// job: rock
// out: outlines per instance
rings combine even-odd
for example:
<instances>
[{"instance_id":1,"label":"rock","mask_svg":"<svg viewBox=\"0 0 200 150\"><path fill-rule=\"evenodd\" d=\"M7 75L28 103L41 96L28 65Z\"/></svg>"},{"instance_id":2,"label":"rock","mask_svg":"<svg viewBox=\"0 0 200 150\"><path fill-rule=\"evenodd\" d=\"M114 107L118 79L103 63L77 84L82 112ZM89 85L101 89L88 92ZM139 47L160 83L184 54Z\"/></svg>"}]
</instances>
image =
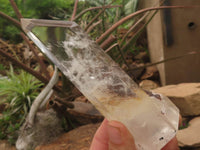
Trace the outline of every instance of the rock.
<instances>
[{"instance_id":1,"label":"rock","mask_svg":"<svg viewBox=\"0 0 200 150\"><path fill-rule=\"evenodd\" d=\"M155 89L159 87L158 83L155 82L151 80L144 80L140 82L139 85L142 89L147 90L151 90Z\"/></svg>"},{"instance_id":2,"label":"rock","mask_svg":"<svg viewBox=\"0 0 200 150\"><path fill-rule=\"evenodd\" d=\"M148 68L147 66L145 73L141 76L141 80L149 79L150 80L158 80L159 78L159 74L158 70L156 66L149 66Z\"/></svg>"},{"instance_id":3,"label":"rock","mask_svg":"<svg viewBox=\"0 0 200 150\"><path fill-rule=\"evenodd\" d=\"M43 145L36 147L36 149L34 150L88 150L90 146L92 139L96 131L100 124L91 124L83 126L82 126L71 131L60 136L58 139L51 143L47 145Z\"/></svg>"},{"instance_id":4,"label":"rock","mask_svg":"<svg viewBox=\"0 0 200 150\"><path fill-rule=\"evenodd\" d=\"M38 111L35 117L34 123L31 127L27 122L24 123L20 129L19 134L19 136L16 142L16 148L19 150L31 150L33 149L37 146L43 144L48 143L55 140L56 139L63 133L62 123L62 119L58 117L57 113L52 109L47 109L49 110L42 111Z\"/></svg>"},{"instance_id":5,"label":"rock","mask_svg":"<svg viewBox=\"0 0 200 150\"><path fill-rule=\"evenodd\" d=\"M73 101L82 102L88 102L87 98L84 96L80 96L74 99L76 100Z\"/></svg>"},{"instance_id":6,"label":"rock","mask_svg":"<svg viewBox=\"0 0 200 150\"><path fill-rule=\"evenodd\" d=\"M189 126L186 128L178 131L177 136L178 142L180 147L200 147L200 129L199 131L200 123L200 117L197 117L193 119L189 122Z\"/></svg>"},{"instance_id":7,"label":"rock","mask_svg":"<svg viewBox=\"0 0 200 150\"><path fill-rule=\"evenodd\" d=\"M183 84L174 85L170 85L155 89L154 92L163 94L170 98L175 105L180 109L180 112L182 116L193 116L200 115L200 83L181 83Z\"/></svg>"},{"instance_id":8,"label":"rock","mask_svg":"<svg viewBox=\"0 0 200 150\"><path fill-rule=\"evenodd\" d=\"M73 109L68 109L68 113L70 114L70 118L73 122L77 122L75 123L79 125L84 125L92 123L96 123L101 122L104 118L100 113L91 103L77 102L75 101L74 103L73 101L74 107Z\"/></svg>"},{"instance_id":9,"label":"rock","mask_svg":"<svg viewBox=\"0 0 200 150\"><path fill-rule=\"evenodd\" d=\"M16 150L15 146L11 146L6 140L0 140L0 150Z\"/></svg>"},{"instance_id":10,"label":"rock","mask_svg":"<svg viewBox=\"0 0 200 150\"><path fill-rule=\"evenodd\" d=\"M142 74L144 71L144 67L143 69L144 63L139 63L133 62L130 66L131 69L126 71L128 74L128 75L132 77L133 75L134 77L135 78L139 78Z\"/></svg>"},{"instance_id":11,"label":"rock","mask_svg":"<svg viewBox=\"0 0 200 150\"><path fill-rule=\"evenodd\" d=\"M139 54L134 57L134 59L138 60L142 60L144 62L148 62L149 61L149 57L146 51L142 52L139 53Z\"/></svg>"}]
</instances>

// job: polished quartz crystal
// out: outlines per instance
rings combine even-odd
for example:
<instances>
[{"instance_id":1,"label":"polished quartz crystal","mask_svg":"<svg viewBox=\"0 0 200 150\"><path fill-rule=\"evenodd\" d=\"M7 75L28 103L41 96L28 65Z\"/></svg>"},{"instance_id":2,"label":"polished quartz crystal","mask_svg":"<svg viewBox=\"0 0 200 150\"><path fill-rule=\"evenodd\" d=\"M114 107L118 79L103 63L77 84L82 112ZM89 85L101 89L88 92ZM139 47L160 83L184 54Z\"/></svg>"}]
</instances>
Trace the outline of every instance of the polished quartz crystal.
<instances>
[{"instance_id":1,"label":"polished quartz crystal","mask_svg":"<svg viewBox=\"0 0 200 150\"><path fill-rule=\"evenodd\" d=\"M86 34L81 29L77 24L73 22L30 19L21 19L22 27L27 34L47 57L50 59L89 100L108 120L116 120L122 122L127 127L134 137L138 150L159 150L174 137L178 129L179 111L173 103L166 97L162 95L142 90L137 85L97 44Z\"/></svg>"}]
</instances>

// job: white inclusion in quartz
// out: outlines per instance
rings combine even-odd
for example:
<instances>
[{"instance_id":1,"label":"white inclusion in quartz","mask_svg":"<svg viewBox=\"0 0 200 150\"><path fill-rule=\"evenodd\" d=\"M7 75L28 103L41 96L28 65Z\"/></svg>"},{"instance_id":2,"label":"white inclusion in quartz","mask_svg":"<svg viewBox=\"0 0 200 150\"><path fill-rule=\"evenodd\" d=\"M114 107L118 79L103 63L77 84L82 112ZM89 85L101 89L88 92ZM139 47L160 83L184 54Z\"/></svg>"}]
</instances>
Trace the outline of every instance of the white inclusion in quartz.
<instances>
[{"instance_id":1,"label":"white inclusion in quartz","mask_svg":"<svg viewBox=\"0 0 200 150\"><path fill-rule=\"evenodd\" d=\"M62 53L59 54L55 53L55 56L59 65L63 67L59 68L76 86L99 110L106 118L119 121L125 124L126 126L133 135L139 150L145 149L146 150L159 150L174 136L177 129L178 119L178 111L173 104L170 103L169 100L161 96L162 100L157 99L148 95L138 87L134 81L122 70L120 68L110 57L106 55L100 47L85 34L82 32L75 32L75 35L66 35L67 39L58 46L64 48L64 52L68 58L62 57Z\"/></svg>"}]
</instances>

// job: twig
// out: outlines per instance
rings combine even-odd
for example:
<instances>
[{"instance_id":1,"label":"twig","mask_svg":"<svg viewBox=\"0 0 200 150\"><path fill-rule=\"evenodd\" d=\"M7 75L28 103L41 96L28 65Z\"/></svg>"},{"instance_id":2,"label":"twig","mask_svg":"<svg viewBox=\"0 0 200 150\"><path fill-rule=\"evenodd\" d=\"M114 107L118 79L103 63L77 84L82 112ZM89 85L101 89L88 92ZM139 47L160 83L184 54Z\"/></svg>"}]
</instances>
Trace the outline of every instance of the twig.
<instances>
[{"instance_id":1,"label":"twig","mask_svg":"<svg viewBox=\"0 0 200 150\"><path fill-rule=\"evenodd\" d=\"M117 47L118 51L119 51L122 58L124 62L130 71L131 68L127 62L123 53L121 49L120 48L118 43L116 43L114 44L108 48L105 52L107 53L108 52L115 47Z\"/></svg>"},{"instance_id":2,"label":"twig","mask_svg":"<svg viewBox=\"0 0 200 150\"><path fill-rule=\"evenodd\" d=\"M20 20L22 17L23 19L23 17L20 12L15 2L13 1L15 0L9 0L11 4L11 5L13 8L18 19Z\"/></svg>"},{"instance_id":3,"label":"twig","mask_svg":"<svg viewBox=\"0 0 200 150\"><path fill-rule=\"evenodd\" d=\"M129 29L123 37L120 43L119 44L120 48L126 38L129 34L131 32L135 29L136 26L138 26L138 24L142 22L149 14L151 12L146 12L134 25L130 28Z\"/></svg>"},{"instance_id":4,"label":"twig","mask_svg":"<svg viewBox=\"0 0 200 150\"><path fill-rule=\"evenodd\" d=\"M41 104L44 99L52 89L55 84L57 83L58 79L58 75L59 75L57 67L55 67L55 70L53 76L49 82L39 95L38 95L31 106L30 111L28 115L28 118L27 123L32 126L34 123L34 119L37 112Z\"/></svg>"},{"instance_id":5,"label":"twig","mask_svg":"<svg viewBox=\"0 0 200 150\"><path fill-rule=\"evenodd\" d=\"M103 8L94 18L90 21L84 30L87 31L87 30L96 19L105 11L105 8Z\"/></svg>"},{"instance_id":6,"label":"twig","mask_svg":"<svg viewBox=\"0 0 200 150\"><path fill-rule=\"evenodd\" d=\"M64 105L69 108L74 108L74 107L73 103L67 101L61 98L57 97L56 96L55 101L56 101Z\"/></svg>"},{"instance_id":7,"label":"twig","mask_svg":"<svg viewBox=\"0 0 200 150\"><path fill-rule=\"evenodd\" d=\"M105 53L109 52L109 51L118 45L118 43L116 43L112 45L107 49L106 48Z\"/></svg>"},{"instance_id":8,"label":"twig","mask_svg":"<svg viewBox=\"0 0 200 150\"><path fill-rule=\"evenodd\" d=\"M16 58L18 61L19 59L14 49L8 44L4 41L0 39L0 43L1 43L7 47L8 47L8 48L13 54Z\"/></svg>"},{"instance_id":9,"label":"twig","mask_svg":"<svg viewBox=\"0 0 200 150\"><path fill-rule=\"evenodd\" d=\"M124 55L122 51L119 46L118 44L117 46L116 46L118 50L120 53L121 57L128 68L129 70L130 68L130 67L128 63L127 63Z\"/></svg>"},{"instance_id":10,"label":"twig","mask_svg":"<svg viewBox=\"0 0 200 150\"><path fill-rule=\"evenodd\" d=\"M35 49L32 44L31 44L29 40L25 34L21 32L20 34L25 42L26 42L33 53L40 65L41 66L40 71L44 73L48 79L49 78L50 78L49 74L46 69L45 64L43 62L38 56Z\"/></svg>"},{"instance_id":11,"label":"twig","mask_svg":"<svg viewBox=\"0 0 200 150\"><path fill-rule=\"evenodd\" d=\"M77 8L79 0L75 0L73 12L71 19L72 22L75 18L76 12L77 12Z\"/></svg>"},{"instance_id":12,"label":"twig","mask_svg":"<svg viewBox=\"0 0 200 150\"><path fill-rule=\"evenodd\" d=\"M101 14L105 12L106 9L105 4L102 8L102 10L92 19L86 27L85 30L86 31L91 25ZM108 6L112 6L110 5L116 0L112 0L108 5ZM102 21L104 25L104 18ZM105 1L104 0L104 2L105 2Z\"/></svg>"},{"instance_id":13,"label":"twig","mask_svg":"<svg viewBox=\"0 0 200 150\"><path fill-rule=\"evenodd\" d=\"M123 37L119 45L121 46L119 47L121 47L125 39L128 35L130 32L134 30L137 25L138 27L138 24L142 22L150 13L150 11L147 12L133 25L126 33ZM148 22L154 17L158 10L157 9L149 20ZM160 3L161 6L163 4L165 0L162 0ZM158 2L156 2L153 7L156 7L157 3Z\"/></svg>"},{"instance_id":14,"label":"twig","mask_svg":"<svg viewBox=\"0 0 200 150\"><path fill-rule=\"evenodd\" d=\"M117 38L112 34L102 43L101 43L100 47L105 50L106 49L115 41L116 41Z\"/></svg>"},{"instance_id":15,"label":"twig","mask_svg":"<svg viewBox=\"0 0 200 150\"><path fill-rule=\"evenodd\" d=\"M200 53L200 52L193 51L188 53L187 53L183 55L169 58L163 60L153 63L142 66L137 67L129 69L132 70L137 70L142 68L146 68L147 67L156 65L170 61L182 58L183 57L185 57L189 55L196 55L198 53Z\"/></svg>"},{"instance_id":16,"label":"twig","mask_svg":"<svg viewBox=\"0 0 200 150\"><path fill-rule=\"evenodd\" d=\"M180 8L189 8L200 7L198 6L162 6L158 7L146 8L133 13L123 18L117 22L110 28L99 37L96 41L98 44L102 42L105 38L106 37L110 34L119 26L130 19L138 15L149 11L156 10L165 9Z\"/></svg>"},{"instance_id":17,"label":"twig","mask_svg":"<svg viewBox=\"0 0 200 150\"><path fill-rule=\"evenodd\" d=\"M140 34L145 27L146 27L156 14L158 12L156 11L155 11L147 22L134 34L128 41L128 42L121 48L123 52L129 44L133 44L132 41L136 36Z\"/></svg>"},{"instance_id":18,"label":"twig","mask_svg":"<svg viewBox=\"0 0 200 150\"><path fill-rule=\"evenodd\" d=\"M82 16L84 14L89 11L100 9L102 9L104 7L105 9L109 8L122 7L122 5L114 5L112 6L108 5L106 6L93 7L92 7L84 10L79 13L74 19L75 20L76 20Z\"/></svg>"},{"instance_id":19,"label":"twig","mask_svg":"<svg viewBox=\"0 0 200 150\"><path fill-rule=\"evenodd\" d=\"M22 30L21 27L21 26L20 22L13 18L0 11L0 16L9 21L13 23L13 25L15 25L18 29Z\"/></svg>"},{"instance_id":20,"label":"twig","mask_svg":"<svg viewBox=\"0 0 200 150\"><path fill-rule=\"evenodd\" d=\"M22 31L20 34L24 41L26 42L33 53L41 67L40 70L41 71L45 74L47 78L51 78L50 77L43 62L38 56L36 52L34 47L32 46L30 42L26 36ZM20 21L21 17L22 19L23 17L18 8L14 0L9 0L11 4L11 5L13 8L15 12L15 13Z\"/></svg>"},{"instance_id":21,"label":"twig","mask_svg":"<svg viewBox=\"0 0 200 150\"><path fill-rule=\"evenodd\" d=\"M91 29L92 31L93 29L94 28L103 21L101 20L97 21L97 22L92 24L87 30L86 33L90 33Z\"/></svg>"}]
</instances>

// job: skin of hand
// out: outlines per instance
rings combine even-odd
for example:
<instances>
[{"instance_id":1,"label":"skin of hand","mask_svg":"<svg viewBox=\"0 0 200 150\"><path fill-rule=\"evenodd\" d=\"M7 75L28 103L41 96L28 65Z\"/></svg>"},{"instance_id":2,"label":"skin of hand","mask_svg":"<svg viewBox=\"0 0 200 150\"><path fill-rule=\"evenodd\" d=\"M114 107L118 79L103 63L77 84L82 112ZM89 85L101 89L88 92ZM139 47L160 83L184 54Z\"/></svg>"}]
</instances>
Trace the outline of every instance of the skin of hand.
<instances>
[{"instance_id":1,"label":"skin of hand","mask_svg":"<svg viewBox=\"0 0 200 150\"><path fill-rule=\"evenodd\" d=\"M129 132L127 128L121 123L116 121L109 121L105 119L102 123L101 125L94 136L90 149L91 150L137 150L135 144L134 140L132 136ZM161 150L179 150L178 145L178 143L176 137L175 137Z\"/></svg>"}]
</instances>

